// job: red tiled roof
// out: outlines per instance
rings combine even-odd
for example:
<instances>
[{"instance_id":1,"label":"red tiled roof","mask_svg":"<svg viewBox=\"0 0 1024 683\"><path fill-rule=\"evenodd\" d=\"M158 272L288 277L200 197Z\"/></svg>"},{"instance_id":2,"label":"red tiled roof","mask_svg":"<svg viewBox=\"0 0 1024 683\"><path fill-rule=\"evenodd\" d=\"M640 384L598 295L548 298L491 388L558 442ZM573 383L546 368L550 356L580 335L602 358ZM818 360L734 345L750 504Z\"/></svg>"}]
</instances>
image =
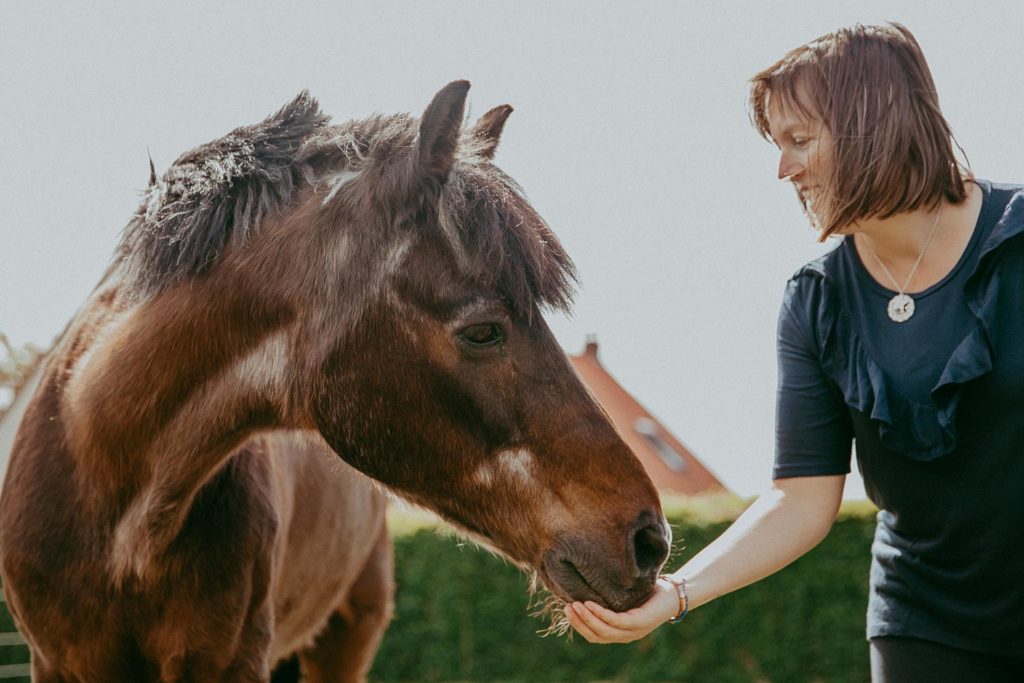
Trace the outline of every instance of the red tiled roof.
<instances>
[{"instance_id":1,"label":"red tiled roof","mask_svg":"<svg viewBox=\"0 0 1024 683\"><path fill-rule=\"evenodd\" d=\"M569 355L569 360L584 383L609 415L626 442L642 462L655 485L661 491L691 495L700 493L727 491L726 487L701 464L699 460L611 376L597 358L597 342L589 339L583 352L580 356Z\"/></svg>"}]
</instances>

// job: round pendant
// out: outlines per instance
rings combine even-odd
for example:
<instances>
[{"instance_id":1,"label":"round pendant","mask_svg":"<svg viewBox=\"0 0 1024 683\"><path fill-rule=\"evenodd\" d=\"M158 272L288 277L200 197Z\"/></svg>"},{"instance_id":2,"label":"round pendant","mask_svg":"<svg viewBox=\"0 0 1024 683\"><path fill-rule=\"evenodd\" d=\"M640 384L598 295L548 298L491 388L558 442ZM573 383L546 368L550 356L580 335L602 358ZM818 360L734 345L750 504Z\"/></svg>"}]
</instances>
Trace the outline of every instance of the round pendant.
<instances>
[{"instance_id":1,"label":"round pendant","mask_svg":"<svg viewBox=\"0 0 1024 683\"><path fill-rule=\"evenodd\" d=\"M888 315L893 322L901 323L911 318L915 310L915 302L910 296L901 293L893 297L890 301L887 308Z\"/></svg>"}]
</instances>

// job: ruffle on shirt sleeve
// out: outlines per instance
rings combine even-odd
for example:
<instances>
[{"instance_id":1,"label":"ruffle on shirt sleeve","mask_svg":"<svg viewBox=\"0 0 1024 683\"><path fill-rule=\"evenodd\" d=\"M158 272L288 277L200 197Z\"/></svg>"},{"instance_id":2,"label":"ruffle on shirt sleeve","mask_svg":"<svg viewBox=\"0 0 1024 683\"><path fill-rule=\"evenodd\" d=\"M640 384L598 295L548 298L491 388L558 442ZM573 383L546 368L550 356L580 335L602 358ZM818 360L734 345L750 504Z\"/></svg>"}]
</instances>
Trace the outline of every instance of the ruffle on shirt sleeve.
<instances>
[{"instance_id":1,"label":"ruffle on shirt sleeve","mask_svg":"<svg viewBox=\"0 0 1024 683\"><path fill-rule=\"evenodd\" d=\"M806 266L795 276L810 275L822 290L813 300L818 302L812 313L823 371L836 383L847 406L869 416L878 427L881 443L889 449L917 461L931 461L950 454L957 446L956 413L964 384L990 373L994 360L990 334L997 321L997 304L1000 281L999 255L1004 244L1024 235L1024 190L1014 195L984 244L978 262L965 285L968 304L975 318L974 326L952 353L931 393L932 405L917 402L900 392L868 353L840 301L827 256Z\"/></svg>"}]
</instances>

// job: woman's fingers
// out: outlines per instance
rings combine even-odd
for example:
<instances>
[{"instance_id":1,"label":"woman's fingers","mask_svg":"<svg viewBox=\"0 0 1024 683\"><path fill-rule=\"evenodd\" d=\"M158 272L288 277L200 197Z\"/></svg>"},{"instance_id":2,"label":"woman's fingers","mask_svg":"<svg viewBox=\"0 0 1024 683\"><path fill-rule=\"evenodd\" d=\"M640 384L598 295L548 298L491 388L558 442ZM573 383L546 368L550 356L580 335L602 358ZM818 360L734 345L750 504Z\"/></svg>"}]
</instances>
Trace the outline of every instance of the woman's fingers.
<instances>
[{"instance_id":1,"label":"woman's fingers","mask_svg":"<svg viewBox=\"0 0 1024 683\"><path fill-rule=\"evenodd\" d=\"M601 643L605 641L592 630L583 620L571 604L565 607L564 611L574 630L582 636L587 641L593 643Z\"/></svg>"},{"instance_id":2,"label":"woman's fingers","mask_svg":"<svg viewBox=\"0 0 1024 683\"><path fill-rule=\"evenodd\" d=\"M606 608L592 601L587 601L584 605L587 610L606 624L621 629L632 629L636 627L638 619L634 611L619 613Z\"/></svg>"},{"instance_id":3,"label":"woman's fingers","mask_svg":"<svg viewBox=\"0 0 1024 683\"><path fill-rule=\"evenodd\" d=\"M579 603L573 603L567 606L565 610L571 624L588 642L603 643L624 643L633 641L646 634L632 632L606 620L603 615L622 616L589 602L585 604ZM598 608L602 611L598 614L594 608Z\"/></svg>"},{"instance_id":4,"label":"woman's fingers","mask_svg":"<svg viewBox=\"0 0 1024 683\"><path fill-rule=\"evenodd\" d=\"M603 621L588 610L580 603L573 603L566 608L571 622L576 629L588 642L597 643L605 643L618 642L615 637L615 629Z\"/></svg>"}]
</instances>

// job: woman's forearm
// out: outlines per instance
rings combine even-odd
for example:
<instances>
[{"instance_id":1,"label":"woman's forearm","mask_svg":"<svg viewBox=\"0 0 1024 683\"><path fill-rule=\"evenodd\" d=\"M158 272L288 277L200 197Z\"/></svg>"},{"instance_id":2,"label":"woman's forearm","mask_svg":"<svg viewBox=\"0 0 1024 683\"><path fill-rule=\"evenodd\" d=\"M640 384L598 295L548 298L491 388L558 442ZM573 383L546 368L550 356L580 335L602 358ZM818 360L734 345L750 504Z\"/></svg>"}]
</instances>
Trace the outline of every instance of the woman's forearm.
<instances>
[{"instance_id":1,"label":"woman's forearm","mask_svg":"<svg viewBox=\"0 0 1024 683\"><path fill-rule=\"evenodd\" d=\"M812 477L777 480L772 489L756 500L726 531L673 574L675 578L685 580L689 607L693 609L720 596L745 586L779 570L804 554L820 542L827 534L835 517L842 495L844 476Z\"/></svg>"},{"instance_id":2,"label":"woman's forearm","mask_svg":"<svg viewBox=\"0 0 1024 683\"><path fill-rule=\"evenodd\" d=\"M693 609L719 596L745 586L782 568L812 548L828 533L840 503L845 476L807 477L777 480L770 491L762 496L720 536L672 575L675 585L659 580L651 597L642 605L626 612L617 613L591 601L567 605L564 613L574 629L590 642L631 642L643 637L679 613L683 606L676 588L680 582L684 584L687 608Z\"/></svg>"}]
</instances>

